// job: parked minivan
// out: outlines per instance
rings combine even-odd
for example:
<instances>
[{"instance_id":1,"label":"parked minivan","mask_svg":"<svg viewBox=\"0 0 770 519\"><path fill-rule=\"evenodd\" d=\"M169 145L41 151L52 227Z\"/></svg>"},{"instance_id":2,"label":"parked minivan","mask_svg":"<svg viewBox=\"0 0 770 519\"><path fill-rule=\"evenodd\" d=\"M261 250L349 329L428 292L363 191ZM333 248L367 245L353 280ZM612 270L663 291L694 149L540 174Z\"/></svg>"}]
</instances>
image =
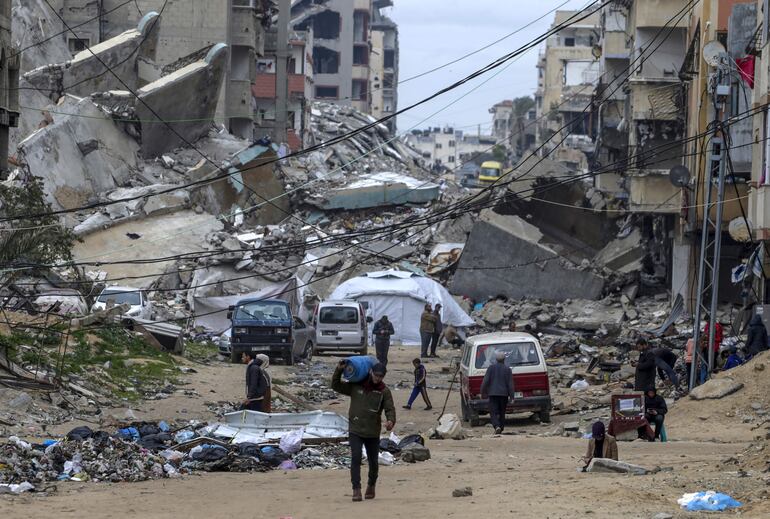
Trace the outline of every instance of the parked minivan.
<instances>
[{"instance_id":1,"label":"parked minivan","mask_svg":"<svg viewBox=\"0 0 770 519\"><path fill-rule=\"evenodd\" d=\"M365 356L368 352L368 324L364 305L354 300L338 300L334 301L321 301L314 311L313 322L316 332L316 340L315 351L338 351L355 352Z\"/></svg>"},{"instance_id":2,"label":"parked minivan","mask_svg":"<svg viewBox=\"0 0 770 519\"><path fill-rule=\"evenodd\" d=\"M460 363L461 404L463 417L472 426L479 425L480 415L489 413L488 400L481 397L481 386L487 368L496 361L496 353L502 350L506 355L505 364L512 368L515 395L513 400L509 402L506 413L534 412L538 414L541 422L550 422L550 413L552 406L547 368L539 341L529 333L499 332L469 337L465 342Z\"/></svg>"}]
</instances>

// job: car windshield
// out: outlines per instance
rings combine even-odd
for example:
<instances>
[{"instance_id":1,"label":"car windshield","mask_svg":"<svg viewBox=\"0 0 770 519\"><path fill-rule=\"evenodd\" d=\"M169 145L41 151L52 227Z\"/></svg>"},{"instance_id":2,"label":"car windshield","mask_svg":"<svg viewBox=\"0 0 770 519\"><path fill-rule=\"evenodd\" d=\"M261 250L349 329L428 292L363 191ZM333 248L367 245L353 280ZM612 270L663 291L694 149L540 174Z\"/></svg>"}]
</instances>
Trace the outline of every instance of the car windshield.
<instances>
[{"instance_id":1,"label":"car windshield","mask_svg":"<svg viewBox=\"0 0 770 519\"><path fill-rule=\"evenodd\" d=\"M482 176L489 177L499 177L500 175L500 170L495 168L482 168L481 173Z\"/></svg>"},{"instance_id":2,"label":"car windshield","mask_svg":"<svg viewBox=\"0 0 770 519\"><path fill-rule=\"evenodd\" d=\"M114 290L104 290L100 295L98 299L99 302L106 303L111 299L116 305L125 304L129 304L133 306L141 305L140 291L133 291L113 289Z\"/></svg>"},{"instance_id":3,"label":"car windshield","mask_svg":"<svg viewBox=\"0 0 770 519\"><path fill-rule=\"evenodd\" d=\"M356 308L350 307L338 307L325 307L320 310L319 315L319 321L323 324L358 324L358 312Z\"/></svg>"},{"instance_id":4,"label":"car windshield","mask_svg":"<svg viewBox=\"0 0 770 519\"><path fill-rule=\"evenodd\" d=\"M537 365L540 361L535 343L531 342L519 342L515 343L509 343L486 345L481 345L477 347L475 359L475 369L486 369L495 362L496 355L498 351L502 351L506 354L505 364L510 367L529 365Z\"/></svg>"},{"instance_id":5,"label":"car windshield","mask_svg":"<svg viewBox=\"0 0 770 519\"><path fill-rule=\"evenodd\" d=\"M289 312L288 305L283 303L259 301L257 302L252 302L241 305L237 308L236 319L276 320L289 320Z\"/></svg>"}]
</instances>

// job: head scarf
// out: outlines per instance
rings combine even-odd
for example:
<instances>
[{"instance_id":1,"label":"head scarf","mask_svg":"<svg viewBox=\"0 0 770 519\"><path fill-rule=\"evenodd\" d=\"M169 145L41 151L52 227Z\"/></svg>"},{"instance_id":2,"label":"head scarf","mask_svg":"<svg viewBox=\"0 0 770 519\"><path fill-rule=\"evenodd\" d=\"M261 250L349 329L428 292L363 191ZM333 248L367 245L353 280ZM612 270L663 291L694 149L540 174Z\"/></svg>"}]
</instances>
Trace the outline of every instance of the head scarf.
<instances>
[{"instance_id":1,"label":"head scarf","mask_svg":"<svg viewBox=\"0 0 770 519\"><path fill-rule=\"evenodd\" d=\"M604 422L598 421L592 424L592 437L597 440L604 439L605 435L605 427Z\"/></svg>"},{"instance_id":2,"label":"head scarf","mask_svg":"<svg viewBox=\"0 0 770 519\"><path fill-rule=\"evenodd\" d=\"M270 360L268 355L264 354L259 354L255 357L261 362L260 366L264 374L267 379L269 385L272 381L271 376L266 370L269 366Z\"/></svg>"}]
</instances>

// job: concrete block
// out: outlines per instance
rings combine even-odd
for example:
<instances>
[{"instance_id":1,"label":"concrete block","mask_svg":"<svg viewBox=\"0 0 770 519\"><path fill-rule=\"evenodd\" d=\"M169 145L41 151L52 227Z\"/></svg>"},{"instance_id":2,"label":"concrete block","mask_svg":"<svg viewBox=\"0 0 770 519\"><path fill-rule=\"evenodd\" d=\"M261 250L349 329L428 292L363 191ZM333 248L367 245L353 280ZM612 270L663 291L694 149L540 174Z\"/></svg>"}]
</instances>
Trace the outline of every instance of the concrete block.
<instances>
[{"instance_id":1,"label":"concrete block","mask_svg":"<svg viewBox=\"0 0 770 519\"><path fill-rule=\"evenodd\" d=\"M743 388L743 383L735 381L734 379L727 377L722 378L714 378L709 380L705 383L695 388L689 393L689 397L694 400L715 399L719 399L734 393Z\"/></svg>"},{"instance_id":2,"label":"concrete block","mask_svg":"<svg viewBox=\"0 0 770 519\"><path fill-rule=\"evenodd\" d=\"M599 473L619 473L637 475L645 475L649 473L647 469L643 467L620 461L616 461L611 459L601 458L593 458L587 470L588 472Z\"/></svg>"}]
</instances>

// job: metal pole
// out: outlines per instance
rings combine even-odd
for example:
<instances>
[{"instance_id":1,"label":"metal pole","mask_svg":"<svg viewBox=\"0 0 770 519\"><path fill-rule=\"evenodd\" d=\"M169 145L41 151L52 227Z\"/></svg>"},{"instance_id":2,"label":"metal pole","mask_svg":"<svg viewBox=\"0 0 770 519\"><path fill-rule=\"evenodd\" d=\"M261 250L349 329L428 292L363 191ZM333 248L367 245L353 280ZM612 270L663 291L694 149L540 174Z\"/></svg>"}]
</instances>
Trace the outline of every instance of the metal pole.
<instances>
[{"instance_id":1,"label":"metal pole","mask_svg":"<svg viewBox=\"0 0 770 519\"><path fill-rule=\"evenodd\" d=\"M720 154L718 188L715 229L714 248L714 253L712 265L712 285L710 309L709 333L708 346L708 374L710 375L714 368L715 354L714 350L716 329L716 315L718 303L719 289L718 285L719 281L721 252L721 241L722 221L724 202L725 176L726 164L726 144L723 133L720 145ZM723 106L723 116L722 121L725 122L726 107Z\"/></svg>"},{"instance_id":2,"label":"metal pole","mask_svg":"<svg viewBox=\"0 0 770 519\"><path fill-rule=\"evenodd\" d=\"M273 138L275 142L282 143L287 142L288 116L288 78L289 38L288 34L290 21L291 0L281 0L279 7L276 50L276 78L275 125Z\"/></svg>"}]
</instances>

